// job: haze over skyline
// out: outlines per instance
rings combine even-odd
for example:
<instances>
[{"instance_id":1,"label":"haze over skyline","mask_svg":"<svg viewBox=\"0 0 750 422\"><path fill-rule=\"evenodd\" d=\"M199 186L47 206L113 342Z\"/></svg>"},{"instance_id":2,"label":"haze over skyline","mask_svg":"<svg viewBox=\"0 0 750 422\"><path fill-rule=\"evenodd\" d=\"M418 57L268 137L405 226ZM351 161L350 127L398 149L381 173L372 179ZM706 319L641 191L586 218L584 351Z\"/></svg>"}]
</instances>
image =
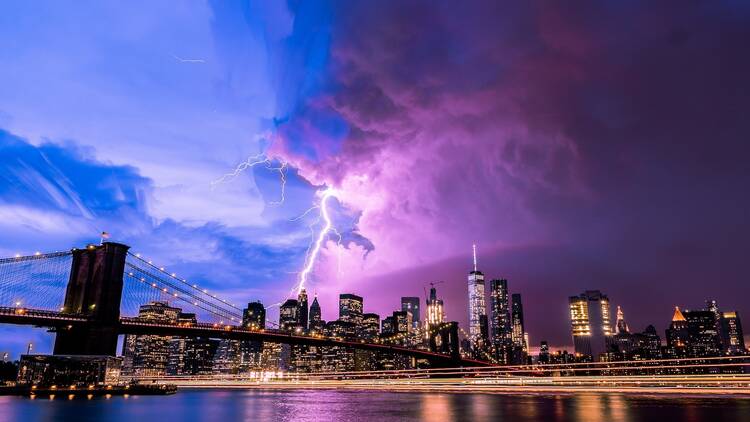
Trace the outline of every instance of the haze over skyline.
<instances>
[{"instance_id":1,"label":"haze over skyline","mask_svg":"<svg viewBox=\"0 0 750 422\"><path fill-rule=\"evenodd\" d=\"M734 1L680 3L680 7L640 3L596 2L567 5L481 1L459 6L448 2L265 2L217 1L131 2L126 8L114 2L76 2L6 3L0 20L0 256L82 247L103 231L155 261L239 303L260 299L267 305L285 300L295 285L316 228L317 210L305 214L325 185L337 189L330 209L341 240L329 234L308 283L308 293L318 292L325 320L335 316L339 292L363 295L366 311L387 314L399 307L400 296L423 296L429 282L442 280L437 293L445 300L447 317L465 327L467 316L466 274L471 268L471 244L478 243L479 269L490 278L508 278L510 291L522 294L532 346L544 339L557 346L571 345L567 297L598 288L624 309L630 327L639 331L653 323L662 335L675 305L699 308L708 298L748 316L746 272L750 173L748 163L750 5ZM18 351L31 339L44 348L52 337L42 331L4 327L0 331ZM270 160L212 184L260 153Z\"/></svg>"}]
</instances>

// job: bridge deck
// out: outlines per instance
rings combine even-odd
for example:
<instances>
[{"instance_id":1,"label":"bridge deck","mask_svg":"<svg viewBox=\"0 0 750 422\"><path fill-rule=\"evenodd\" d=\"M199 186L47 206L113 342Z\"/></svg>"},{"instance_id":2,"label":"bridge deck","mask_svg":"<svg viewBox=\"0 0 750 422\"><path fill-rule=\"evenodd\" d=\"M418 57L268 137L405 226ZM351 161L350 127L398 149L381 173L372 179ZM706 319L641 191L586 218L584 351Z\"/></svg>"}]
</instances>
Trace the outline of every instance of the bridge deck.
<instances>
[{"instance_id":1,"label":"bridge deck","mask_svg":"<svg viewBox=\"0 0 750 422\"><path fill-rule=\"evenodd\" d=\"M145 334L171 336L217 338L239 340L251 340L278 343L321 346L338 346L371 351L390 352L409 356L419 359L426 359L434 363L445 364L456 366L493 366L489 363L471 359L456 359L452 356L428 351L381 343L370 343L362 341L353 341L341 338L332 338L316 335L299 335L276 330L255 330L233 325L208 324L202 323L185 325L158 323L136 318L122 317L117 331L122 334ZM18 308L0 307L0 323L46 327L84 326L90 323L86 317L58 312Z\"/></svg>"}]
</instances>

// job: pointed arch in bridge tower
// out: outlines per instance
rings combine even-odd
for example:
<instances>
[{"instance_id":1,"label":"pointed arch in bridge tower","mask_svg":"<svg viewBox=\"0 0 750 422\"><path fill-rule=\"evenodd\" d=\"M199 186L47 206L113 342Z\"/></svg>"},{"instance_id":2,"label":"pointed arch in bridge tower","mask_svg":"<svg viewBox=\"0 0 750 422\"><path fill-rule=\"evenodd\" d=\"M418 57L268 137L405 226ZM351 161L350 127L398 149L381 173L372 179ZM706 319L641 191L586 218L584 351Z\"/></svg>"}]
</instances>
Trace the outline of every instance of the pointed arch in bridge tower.
<instances>
[{"instance_id":1,"label":"pointed arch in bridge tower","mask_svg":"<svg viewBox=\"0 0 750 422\"><path fill-rule=\"evenodd\" d=\"M100 245L91 245L84 249L73 250L73 260L62 313L79 315L89 318L90 323L86 325L58 329L54 347L54 354L71 355L115 355L117 345L120 311L125 263L129 246L112 242L105 242Z\"/></svg>"}]
</instances>

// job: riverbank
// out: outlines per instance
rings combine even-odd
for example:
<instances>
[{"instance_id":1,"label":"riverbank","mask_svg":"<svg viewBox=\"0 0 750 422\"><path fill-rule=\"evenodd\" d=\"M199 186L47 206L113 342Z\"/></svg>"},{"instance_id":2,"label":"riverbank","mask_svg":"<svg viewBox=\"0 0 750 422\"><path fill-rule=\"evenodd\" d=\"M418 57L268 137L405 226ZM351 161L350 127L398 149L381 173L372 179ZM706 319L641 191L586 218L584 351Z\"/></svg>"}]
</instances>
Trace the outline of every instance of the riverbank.
<instances>
[{"instance_id":1,"label":"riverbank","mask_svg":"<svg viewBox=\"0 0 750 422\"><path fill-rule=\"evenodd\" d=\"M23 385L15 386L0 386L0 396L9 396L46 397L50 398L61 397L73 398L78 396L83 397L117 396L134 395L168 395L176 393L177 387L172 384L153 384L149 385L141 384L133 385L116 385L85 387L67 386L69 387L48 386L44 387Z\"/></svg>"}]
</instances>

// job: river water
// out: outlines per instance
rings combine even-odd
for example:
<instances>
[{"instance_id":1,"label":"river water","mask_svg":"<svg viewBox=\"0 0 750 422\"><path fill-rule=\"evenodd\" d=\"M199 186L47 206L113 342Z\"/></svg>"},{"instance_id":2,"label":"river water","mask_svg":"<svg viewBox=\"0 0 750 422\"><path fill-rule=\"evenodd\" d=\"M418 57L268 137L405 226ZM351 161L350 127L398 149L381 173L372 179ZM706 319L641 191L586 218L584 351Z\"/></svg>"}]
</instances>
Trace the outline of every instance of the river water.
<instances>
[{"instance_id":1,"label":"river water","mask_svg":"<svg viewBox=\"0 0 750 422\"><path fill-rule=\"evenodd\" d=\"M702 398L675 396L666 397L628 396L617 394L533 395L468 394L452 393L399 393L338 390L197 390L184 389L171 396L140 396L85 399L47 398L0 397L0 421L114 421L141 422L152 421L167 422L212 421L224 422L237 420L260 421L542 421L584 421L588 422L653 421L665 422L728 421L750 421L750 398Z\"/></svg>"}]
</instances>

